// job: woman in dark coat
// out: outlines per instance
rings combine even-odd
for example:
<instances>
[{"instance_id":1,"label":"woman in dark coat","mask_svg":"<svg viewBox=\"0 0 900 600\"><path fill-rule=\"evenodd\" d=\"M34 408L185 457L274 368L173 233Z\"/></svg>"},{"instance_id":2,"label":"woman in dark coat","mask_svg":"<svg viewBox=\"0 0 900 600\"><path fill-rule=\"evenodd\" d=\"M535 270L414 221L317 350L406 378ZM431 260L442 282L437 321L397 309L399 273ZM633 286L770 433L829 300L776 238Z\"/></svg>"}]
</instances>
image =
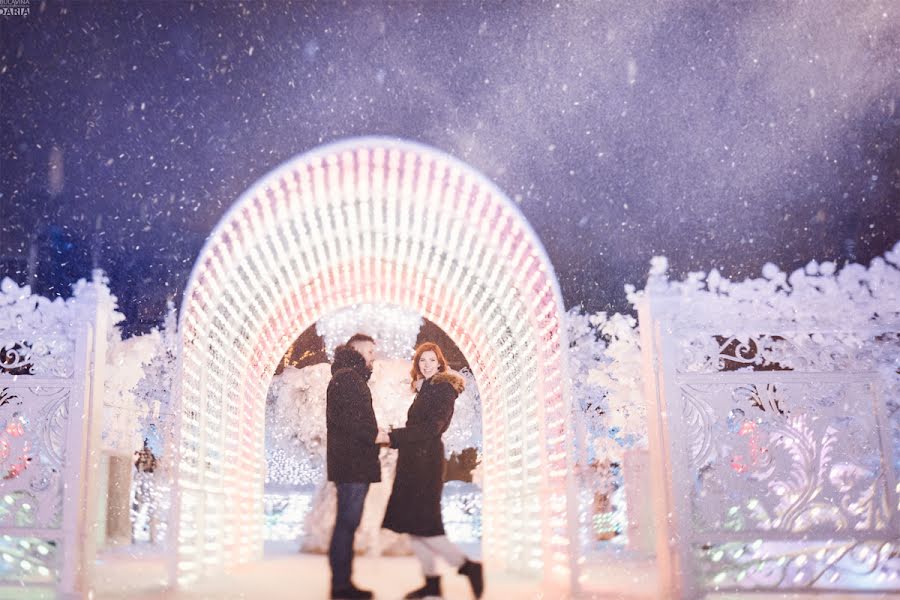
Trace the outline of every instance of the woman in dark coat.
<instances>
[{"instance_id":1,"label":"woman in dark coat","mask_svg":"<svg viewBox=\"0 0 900 600\"><path fill-rule=\"evenodd\" d=\"M468 559L464 553L446 537L441 514L444 448L441 436L448 429L453 413L455 400L464 387L464 378L450 371L439 347L432 343L424 343L416 349L411 373L412 389L418 393L408 411L406 426L389 432L390 446L399 450L394 482L386 510L383 527L399 533L409 533L412 547L422 566L426 581L423 587L407 594L404 598L422 598L441 595L440 578L436 569L435 558L439 555L469 578L475 596L480 597L483 590L482 564Z\"/></svg>"}]
</instances>

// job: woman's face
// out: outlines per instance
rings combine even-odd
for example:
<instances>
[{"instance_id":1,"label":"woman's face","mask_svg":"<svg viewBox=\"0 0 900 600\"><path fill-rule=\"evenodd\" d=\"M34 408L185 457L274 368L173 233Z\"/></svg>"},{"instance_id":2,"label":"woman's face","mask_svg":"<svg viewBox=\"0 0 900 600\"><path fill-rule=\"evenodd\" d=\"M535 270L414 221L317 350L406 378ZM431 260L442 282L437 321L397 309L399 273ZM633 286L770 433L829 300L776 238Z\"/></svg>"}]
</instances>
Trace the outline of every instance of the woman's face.
<instances>
[{"instance_id":1,"label":"woman's face","mask_svg":"<svg viewBox=\"0 0 900 600\"><path fill-rule=\"evenodd\" d=\"M422 353L419 359L418 366L420 371L426 379L430 379L433 375L437 373L439 368L439 362L435 353L435 352L429 350Z\"/></svg>"}]
</instances>

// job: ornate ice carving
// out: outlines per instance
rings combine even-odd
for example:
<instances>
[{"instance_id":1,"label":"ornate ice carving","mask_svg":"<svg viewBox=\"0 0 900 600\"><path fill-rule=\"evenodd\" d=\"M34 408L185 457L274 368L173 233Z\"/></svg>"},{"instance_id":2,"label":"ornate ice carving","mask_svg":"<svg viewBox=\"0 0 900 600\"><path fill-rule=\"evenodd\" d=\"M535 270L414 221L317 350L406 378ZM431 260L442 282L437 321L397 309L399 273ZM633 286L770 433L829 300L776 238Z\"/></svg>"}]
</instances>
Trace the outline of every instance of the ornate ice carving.
<instances>
[{"instance_id":1,"label":"ornate ice carving","mask_svg":"<svg viewBox=\"0 0 900 600\"><path fill-rule=\"evenodd\" d=\"M26 384L27 378L22 378L23 383L5 388L6 400L0 404L0 485L0 527L25 527L35 529L57 528L61 526L63 498L62 474L65 463L64 452L68 419L68 404L72 393L68 387L31 387Z\"/></svg>"},{"instance_id":2,"label":"ornate ice carving","mask_svg":"<svg viewBox=\"0 0 900 600\"><path fill-rule=\"evenodd\" d=\"M683 283L666 280L667 261L655 258L645 292L628 289L631 301L639 303L661 335L655 357L665 376L675 385L665 387L676 465L688 468L672 474L677 499L686 499L684 525L677 525L691 540L690 557L706 591L785 589L854 589L900 591L900 547L898 536L900 441L900 244L868 266L848 265L838 272L833 263L812 263L788 276L773 265L764 266L761 278L732 283L715 272L691 274ZM667 397L670 389L677 390L677 398Z\"/></svg>"},{"instance_id":3,"label":"ornate ice carving","mask_svg":"<svg viewBox=\"0 0 900 600\"><path fill-rule=\"evenodd\" d=\"M700 568L700 579L708 590L735 589L756 590L767 589L790 590L806 590L853 589L871 591L897 591L900 578L900 544L896 539L867 540L863 541L844 538L825 540L795 541L766 541L762 539L722 543L695 549L694 555Z\"/></svg>"},{"instance_id":4,"label":"ornate ice carving","mask_svg":"<svg viewBox=\"0 0 900 600\"><path fill-rule=\"evenodd\" d=\"M83 324L100 318L108 320L108 330L113 331L113 326L123 320L125 316L115 310L115 299L109 292L107 279L100 270L95 270L90 281L82 279L72 286L72 297L50 299L32 294L29 286L18 286L11 278L3 278L0 282L0 375L29 375L70 378L74 374L75 356L75 341ZM109 309L98 315L97 306L100 301Z\"/></svg>"},{"instance_id":5,"label":"ornate ice carving","mask_svg":"<svg viewBox=\"0 0 900 600\"><path fill-rule=\"evenodd\" d=\"M900 589L899 543L891 551L889 542L895 538L897 507L891 505L886 470L892 468L892 457L881 451L874 385L869 383L770 382L762 372L754 376L756 383L682 384L682 439L695 482L689 498L694 543L730 536L734 541L696 549L699 566L709 587L780 588L842 585L869 572L866 589L874 582L883 582L887 589ZM854 553L867 555L865 561Z\"/></svg>"},{"instance_id":6,"label":"ornate ice carving","mask_svg":"<svg viewBox=\"0 0 900 600\"><path fill-rule=\"evenodd\" d=\"M718 335L700 331L679 337L680 354L677 368L680 373L723 372L739 370L768 371L816 371L827 372L844 370L855 371L876 369L888 359L900 352L900 333L876 330L864 333L842 330L831 332L798 333L794 332L760 333L749 335Z\"/></svg>"},{"instance_id":7,"label":"ornate ice carving","mask_svg":"<svg viewBox=\"0 0 900 600\"><path fill-rule=\"evenodd\" d=\"M43 297L31 295L29 286L19 288L10 278L5 278L0 285L0 374L15 375L26 374L71 377L74 363L75 323L71 318L69 307L62 299L51 301Z\"/></svg>"},{"instance_id":8,"label":"ornate ice carving","mask_svg":"<svg viewBox=\"0 0 900 600\"><path fill-rule=\"evenodd\" d=\"M764 383L758 384L734 384L686 385L683 389L686 441L697 482L693 496L695 525L698 532L730 531L741 532L781 531L794 533L825 527L838 531L884 530L889 524L890 515L884 470L891 458L881 454L875 417L872 410L873 394L870 384ZM843 400L854 399L849 411Z\"/></svg>"}]
</instances>

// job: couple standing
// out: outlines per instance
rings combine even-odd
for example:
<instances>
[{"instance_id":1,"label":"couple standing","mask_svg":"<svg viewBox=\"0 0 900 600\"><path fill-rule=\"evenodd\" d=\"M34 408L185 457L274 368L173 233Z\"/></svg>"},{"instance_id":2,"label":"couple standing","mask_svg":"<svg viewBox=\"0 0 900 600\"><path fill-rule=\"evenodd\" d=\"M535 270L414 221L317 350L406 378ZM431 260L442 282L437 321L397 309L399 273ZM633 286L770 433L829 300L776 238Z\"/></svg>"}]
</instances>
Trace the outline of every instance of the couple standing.
<instances>
[{"instance_id":1,"label":"couple standing","mask_svg":"<svg viewBox=\"0 0 900 600\"><path fill-rule=\"evenodd\" d=\"M409 535L412 548L420 563L425 577L425 585L407 594L405 598L441 597L441 588L435 558L441 557L468 578L475 596L480 597L483 590L482 564L471 560L445 536L441 512L444 449L441 437L451 422L455 400L464 387L464 379L451 371L439 347L432 343L421 344L416 350L411 369L411 386L416 395L408 411L406 426L389 431L379 430L372 405L372 397L367 382L371 375L376 343L370 336L355 334L345 345L336 348L327 393L327 475L337 488L337 515L329 550L329 559L332 575L331 599L372 599L372 593L355 587L351 580L354 535L361 519L365 499L370 483L381 481L380 447L387 446L398 451L395 476L382 527Z\"/></svg>"}]
</instances>

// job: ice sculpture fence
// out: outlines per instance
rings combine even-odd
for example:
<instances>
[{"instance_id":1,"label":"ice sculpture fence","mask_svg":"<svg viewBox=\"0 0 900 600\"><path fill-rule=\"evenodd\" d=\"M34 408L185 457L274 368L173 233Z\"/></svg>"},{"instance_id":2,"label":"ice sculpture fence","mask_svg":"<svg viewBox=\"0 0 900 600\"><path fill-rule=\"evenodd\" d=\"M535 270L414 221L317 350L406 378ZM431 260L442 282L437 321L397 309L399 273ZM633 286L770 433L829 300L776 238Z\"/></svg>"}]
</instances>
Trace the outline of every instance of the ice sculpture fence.
<instances>
[{"instance_id":1,"label":"ice sculpture fence","mask_svg":"<svg viewBox=\"0 0 900 600\"><path fill-rule=\"evenodd\" d=\"M66 302L32 296L28 287L20 288L5 278L0 293L0 473L0 586L51 588L62 598L81 597L87 585L95 551L95 535L92 529L97 503L95 461L91 459L91 448L97 449L101 416L102 390L104 360L96 361L95 357L105 357L107 322L104 316L111 312L111 301L97 274L93 282L76 284L75 296Z\"/></svg>"},{"instance_id":2,"label":"ice sculpture fence","mask_svg":"<svg viewBox=\"0 0 900 600\"><path fill-rule=\"evenodd\" d=\"M900 591L900 516L898 477L900 462L900 421L898 375L900 336L897 270L882 261L851 283L827 272L793 276L791 283L758 280L753 294L666 282L658 272L636 302L640 316L647 399L651 404L649 428L656 486L656 514L660 516L657 551L663 571L663 584L681 598L700 598L709 592L806 592Z\"/></svg>"}]
</instances>

